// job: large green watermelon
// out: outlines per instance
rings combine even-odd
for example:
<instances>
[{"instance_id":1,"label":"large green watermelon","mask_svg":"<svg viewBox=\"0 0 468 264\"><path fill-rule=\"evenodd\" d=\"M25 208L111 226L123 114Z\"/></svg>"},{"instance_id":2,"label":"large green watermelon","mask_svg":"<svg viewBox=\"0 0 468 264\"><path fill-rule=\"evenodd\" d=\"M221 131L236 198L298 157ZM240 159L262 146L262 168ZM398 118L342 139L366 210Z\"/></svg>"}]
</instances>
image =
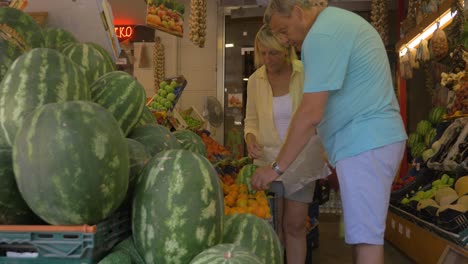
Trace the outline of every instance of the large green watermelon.
<instances>
[{"instance_id":1,"label":"large green watermelon","mask_svg":"<svg viewBox=\"0 0 468 264\"><path fill-rule=\"evenodd\" d=\"M30 51L20 56L13 64L10 68L0 84L0 133L9 147L12 145L18 128L25 116L32 112L38 107L48 103L61 102L73 100L90 100L90 93L83 72L70 60L58 52L52 49L42 48L38 48Z\"/></svg>"},{"instance_id":2,"label":"large green watermelon","mask_svg":"<svg viewBox=\"0 0 468 264\"><path fill-rule=\"evenodd\" d=\"M110 253L97 263L100 264L132 264L132 260L130 255L128 255L125 251L119 250L121 251L115 251Z\"/></svg>"},{"instance_id":3,"label":"large green watermelon","mask_svg":"<svg viewBox=\"0 0 468 264\"><path fill-rule=\"evenodd\" d=\"M264 264L283 264L283 257L281 244L276 233L270 224L264 220L251 214L233 214L225 218L224 224L223 238L222 243L233 243L241 246L249 250L260 258Z\"/></svg>"},{"instance_id":4,"label":"large green watermelon","mask_svg":"<svg viewBox=\"0 0 468 264\"><path fill-rule=\"evenodd\" d=\"M10 148L2 148L0 151L0 219L0 225L27 224L34 224L38 222L37 218L25 202L22 197L18 189L13 171L12 152Z\"/></svg>"},{"instance_id":5,"label":"large green watermelon","mask_svg":"<svg viewBox=\"0 0 468 264\"><path fill-rule=\"evenodd\" d=\"M442 122L443 118L443 117L446 113L446 108L442 107L436 107L432 109L431 110L429 114L429 120L433 125L437 125Z\"/></svg>"},{"instance_id":6,"label":"large green watermelon","mask_svg":"<svg viewBox=\"0 0 468 264\"><path fill-rule=\"evenodd\" d=\"M126 141L111 113L95 103L84 101L74 101L62 103L54 103L48 104L36 110L33 114L26 117L25 121L19 129L13 148L13 161L16 180L20 191L27 204L34 212L48 223L56 225L72 225L95 224L112 214L124 199L128 188L129 161Z\"/></svg>"},{"instance_id":7,"label":"large green watermelon","mask_svg":"<svg viewBox=\"0 0 468 264\"><path fill-rule=\"evenodd\" d=\"M100 51L93 46L89 44L83 43L71 43L64 46L60 51L85 70L88 81L91 84L96 80L105 74L114 71L114 65L110 65L108 61L104 58Z\"/></svg>"},{"instance_id":8,"label":"large green watermelon","mask_svg":"<svg viewBox=\"0 0 468 264\"><path fill-rule=\"evenodd\" d=\"M145 264L145 262L136 249L132 237L129 237L115 246L112 250L113 251L123 251L127 253L131 258L133 264Z\"/></svg>"},{"instance_id":9,"label":"large green watermelon","mask_svg":"<svg viewBox=\"0 0 468 264\"><path fill-rule=\"evenodd\" d=\"M199 154L205 157L207 157L207 153L206 146L200 137L200 136L193 132L189 130L178 130L180 131L176 131L172 134L175 136L182 147L182 148Z\"/></svg>"},{"instance_id":10,"label":"large green watermelon","mask_svg":"<svg viewBox=\"0 0 468 264\"><path fill-rule=\"evenodd\" d=\"M177 140L166 127L160 125L154 124L149 124L140 127L134 128L131 132L128 137L133 139L141 143L145 146L152 156L153 156L162 151L172 149L180 149L181 147Z\"/></svg>"},{"instance_id":11,"label":"large green watermelon","mask_svg":"<svg viewBox=\"0 0 468 264\"><path fill-rule=\"evenodd\" d=\"M261 264L263 263L255 254L240 246L235 244L219 244L202 252L195 257L189 264L251 264Z\"/></svg>"},{"instance_id":12,"label":"large green watermelon","mask_svg":"<svg viewBox=\"0 0 468 264\"><path fill-rule=\"evenodd\" d=\"M17 58L22 54L22 51L16 46L7 41L0 39L0 83L3 78L10 67L16 59Z\"/></svg>"},{"instance_id":13,"label":"large green watermelon","mask_svg":"<svg viewBox=\"0 0 468 264\"><path fill-rule=\"evenodd\" d=\"M17 9L8 7L2 7L0 10L0 39L4 39L9 42L16 46L23 52L29 51L34 48L45 47L45 42L42 29L31 16Z\"/></svg>"},{"instance_id":14,"label":"large green watermelon","mask_svg":"<svg viewBox=\"0 0 468 264\"><path fill-rule=\"evenodd\" d=\"M106 74L102 76L91 85L92 100L110 111L114 116L118 122L124 134L126 136L139 120L145 105L146 99L144 87L132 76L125 72L121 71L114 71Z\"/></svg>"},{"instance_id":15,"label":"large green watermelon","mask_svg":"<svg viewBox=\"0 0 468 264\"><path fill-rule=\"evenodd\" d=\"M45 43L45 47L59 50L65 45L71 43L76 43L78 42L74 36L69 32L63 29L59 28L46 28L44 31Z\"/></svg>"},{"instance_id":16,"label":"large green watermelon","mask_svg":"<svg viewBox=\"0 0 468 264\"><path fill-rule=\"evenodd\" d=\"M155 116L153 114L150 109L146 106L143 109L142 113L139 120L135 126L136 127L145 126L143 125L151 124L155 124L156 122Z\"/></svg>"},{"instance_id":17,"label":"large green watermelon","mask_svg":"<svg viewBox=\"0 0 468 264\"><path fill-rule=\"evenodd\" d=\"M130 171L129 178L129 189L133 191L133 187L136 183L138 176L151 158L150 152L146 149L144 145L137 141L129 138L125 138L127 143L129 152Z\"/></svg>"},{"instance_id":18,"label":"large green watermelon","mask_svg":"<svg viewBox=\"0 0 468 264\"><path fill-rule=\"evenodd\" d=\"M419 143L423 142L424 137L416 133L410 133L408 137L407 144L409 148L412 148Z\"/></svg>"},{"instance_id":19,"label":"large green watermelon","mask_svg":"<svg viewBox=\"0 0 468 264\"><path fill-rule=\"evenodd\" d=\"M157 154L144 169L135 189L135 196L133 206L133 213L132 230L136 248L147 263L188 263L200 252L221 242L223 220L223 193L215 170L207 159L199 155L186 150L169 150Z\"/></svg>"},{"instance_id":20,"label":"large green watermelon","mask_svg":"<svg viewBox=\"0 0 468 264\"><path fill-rule=\"evenodd\" d=\"M246 164L248 165L244 165L239 172L236 179L236 183L239 185L241 184L245 184L248 186L249 192L254 192L254 191L251 185L251 179L253 175L258 167L259 166L257 166L253 164Z\"/></svg>"},{"instance_id":21,"label":"large green watermelon","mask_svg":"<svg viewBox=\"0 0 468 264\"><path fill-rule=\"evenodd\" d=\"M416 130L416 133L423 137L432 129L432 125L429 121L425 120L420 120L422 121L418 122Z\"/></svg>"},{"instance_id":22,"label":"large green watermelon","mask_svg":"<svg viewBox=\"0 0 468 264\"><path fill-rule=\"evenodd\" d=\"M90 45L95 48L97 49L107 62L108 66L112 67L113 70L116 70L116 65L113 60L111 55L109 54L107 50L106 50L101 46L95 43L90 42L86 42L86 44Z\"/></svg>"}]
</instances>

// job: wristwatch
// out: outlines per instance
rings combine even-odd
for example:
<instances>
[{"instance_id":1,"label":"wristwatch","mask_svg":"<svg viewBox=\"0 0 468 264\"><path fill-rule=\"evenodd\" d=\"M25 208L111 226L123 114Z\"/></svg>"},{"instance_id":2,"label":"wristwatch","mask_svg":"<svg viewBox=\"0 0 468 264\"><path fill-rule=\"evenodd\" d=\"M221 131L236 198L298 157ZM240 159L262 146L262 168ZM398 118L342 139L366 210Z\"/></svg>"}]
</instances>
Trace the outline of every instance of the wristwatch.
<instances>
[{"instance_id":1,"label":"wristwatch","mask_svg":"<svg viewBox=\"0 0 468 264\"><path fill-rule=\"evenodd\" d=\"M271 167L273 171L274 171L280 176L285 173L283 172L285 171L282 171L276 161L274 161L271 163Z\"/></svg>"}]
</instances>

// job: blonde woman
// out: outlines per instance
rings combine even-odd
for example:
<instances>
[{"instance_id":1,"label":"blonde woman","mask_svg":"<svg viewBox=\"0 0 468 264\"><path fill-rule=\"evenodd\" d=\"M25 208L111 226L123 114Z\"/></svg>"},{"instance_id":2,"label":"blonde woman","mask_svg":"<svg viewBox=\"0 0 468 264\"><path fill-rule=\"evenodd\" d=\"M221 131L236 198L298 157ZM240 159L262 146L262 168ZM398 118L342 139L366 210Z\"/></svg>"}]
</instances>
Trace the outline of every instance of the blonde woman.
<instances>
[{"instance_id":1,"label":"blonde woman","mask_svg":"<svg viewBox=\"0 0 468 264\"><path fill-rule=\"evenodd\" d=\"M256 35L255 44L255 63L258 69L249 78L247 89L247 105L244 132L249 155L254 159L254 163L261 166L267 165L274 161L287 135L289 123L294 112L301 101L303 90L304 75L302 63L297 60L294 49L284 47L264 25ZM328 176L329 171L323 158L323 147L319 138L315 136L308 143L303 152L283 175L280 179L284 187L284 198L279 204L278 234L285 247L287 260L289 264L299 263L304 264L306 256L306 219L308 211L308 204L312 202L316 179Z\"/></svg>"},{"instance_id":2,"label":"blonde woman","mask_svg":"<svg viewBox=\"0 0 468 264\"><path fill-rule=\"evenodd\" d=\"M376 30L360 16L346 10L334 7L327 7L315 0L270 0L265 15L265 21L284 44L292 45L301 51L305 74L304 93L302 101L291 122L289 134L278 157L276 168L264 167L257 170L252 179L252 185L256 188L261 188L279 176L274 170L286 170L296 158L309 138L313 136L317 130L324 143L331 164L336 167L343 207L346 243L353 245L354 263L365 264L384 264L384 232L392 182L400 164L405 146L406 134L393 88L391 73L385 46Z\"/></svg>"}]
</instances>

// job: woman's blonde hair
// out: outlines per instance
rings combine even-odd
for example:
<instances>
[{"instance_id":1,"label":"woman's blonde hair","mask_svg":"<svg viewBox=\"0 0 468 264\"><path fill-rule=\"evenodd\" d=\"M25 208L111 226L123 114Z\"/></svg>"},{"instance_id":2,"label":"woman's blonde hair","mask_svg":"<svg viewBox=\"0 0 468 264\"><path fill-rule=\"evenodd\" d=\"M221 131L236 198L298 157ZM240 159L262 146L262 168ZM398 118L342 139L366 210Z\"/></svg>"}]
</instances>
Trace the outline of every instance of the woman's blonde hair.
<instances>
[{"instance_id":1,"label":"woman's blonde hair","mask_svg":"<svg viewBox=\"0 0 468 264\"><path fill-rule=\"evenodd\" d=\"M304 9L308 9L312 7L321 6L328 6L328 0L270 0L265 12L264 17L264 23L268 25L271 20L271 16L276 12L284 16L290 16L293 8L296 5Z\"/></svg>"},{"instance_id":2,"label":"woman's blonde hair","mask_svg":"<svg viewBox=\"0 0 468 264\"><path fill-rule=\"evenodd\" d=\"M262 56L260 50L260 46L278 51L283 53L287 55L285 59L289 62L298 58L293 47L286 47L280 43L278 39L271 31L267 25L263 25L257 33L256 35L254 47L254 61L256 68L260 67L264 64Z\"/></svg>"}]
</instances>

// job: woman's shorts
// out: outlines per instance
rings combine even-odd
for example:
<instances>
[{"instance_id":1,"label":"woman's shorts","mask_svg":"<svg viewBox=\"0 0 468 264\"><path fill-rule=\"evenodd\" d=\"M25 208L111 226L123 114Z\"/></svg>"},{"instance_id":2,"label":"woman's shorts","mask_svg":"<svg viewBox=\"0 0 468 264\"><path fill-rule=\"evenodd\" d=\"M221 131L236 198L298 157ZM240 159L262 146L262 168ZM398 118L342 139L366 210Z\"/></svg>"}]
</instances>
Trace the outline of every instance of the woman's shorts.
<instances>
[{"instance_id":1,"label":"woman's shorts","mask_svg":"<svg viewBox=\"0 0 468 264\"><path fill-rule=\"evenodd\" d=\"M338 161L336 168L340 186L340 190L343 208L345 231L345 241L349 244L360 244L383 245L386 220L392 183L401 162L405 145L403 141L378 148Z\"/></svg>"}]
</instances>

